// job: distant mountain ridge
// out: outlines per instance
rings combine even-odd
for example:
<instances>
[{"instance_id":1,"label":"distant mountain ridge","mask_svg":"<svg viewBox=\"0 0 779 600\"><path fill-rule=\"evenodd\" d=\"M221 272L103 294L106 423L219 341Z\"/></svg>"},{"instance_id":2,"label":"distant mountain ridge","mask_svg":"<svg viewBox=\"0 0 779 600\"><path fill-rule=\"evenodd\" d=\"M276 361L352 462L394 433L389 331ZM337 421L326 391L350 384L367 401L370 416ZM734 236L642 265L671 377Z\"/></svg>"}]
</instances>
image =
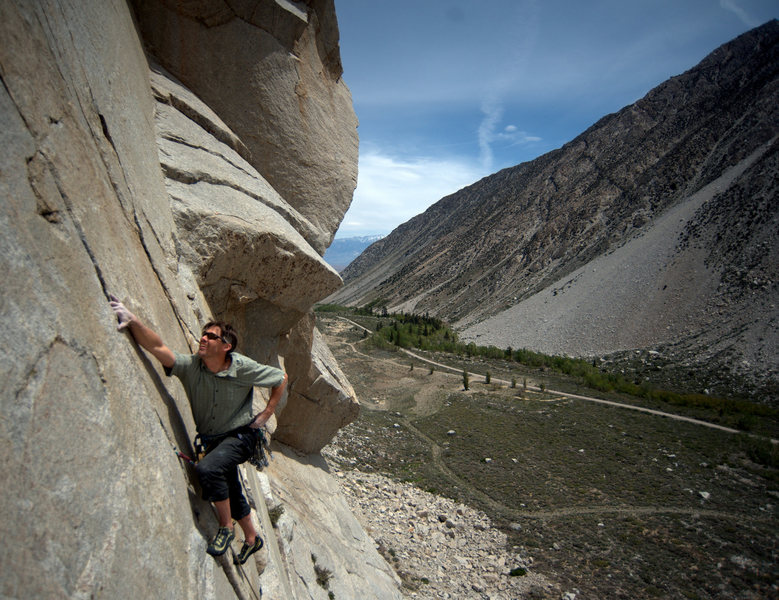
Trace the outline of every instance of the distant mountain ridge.
<instances>
[{"instance_id":1,"label":"distant mountain ridge","mask_svg":"<svg viewBox=\"0 0 779 600\"><path fill-rule=\"evenodd\" d=\"M375 242L383 238L383 234L360 236L354 236L346 238L336 238L327 249L323 257L325 261L338 271L342 271L370 245Z\"/></svg>"},{"instance_id":2,"label":"distant mountain ridge","mask_svg":"<svg viewBox=\"0 0 779 600\"><path fill-rule=\"evenodd\" d=\"M719 361L728 368L777 376L777 287L779 279L777 175L779 122L779 23L775 19L718 48L694 68L659 85L639 101L605 117L563 147L529 162L503 170L444 198L365 250L342 274L346 285L327 300L357 306L380 298L390 310L428 312L451 321L468 338L483 344L508 345L575 355L600 355L627 349L670 345L685 349L688 360ZM622 263L612 261L605 273L592 266L615 254L624 258ZM680 211L674 224L668 220L672 210Z\"/></svg>"}]
</instances>

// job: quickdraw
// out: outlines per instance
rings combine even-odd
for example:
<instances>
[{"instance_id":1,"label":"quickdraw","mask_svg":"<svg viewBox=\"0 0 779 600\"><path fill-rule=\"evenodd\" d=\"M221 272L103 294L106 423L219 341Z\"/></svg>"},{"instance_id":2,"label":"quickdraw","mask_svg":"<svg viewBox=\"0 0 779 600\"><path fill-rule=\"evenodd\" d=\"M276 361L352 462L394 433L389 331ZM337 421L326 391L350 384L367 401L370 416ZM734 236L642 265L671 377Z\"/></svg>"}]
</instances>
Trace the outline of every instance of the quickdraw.
<instances>
[{"instance_id":1,"label":"quickdraw","mask_svg":"<svg viewBox=\"0 0 779 600\"><path fill-rule=\"evenodd\" d=\"M196 463L193 459L180 451L176 450L176 453L179 458L182 459L190 464L195 465Z\"/></svg>"}]
</instances>

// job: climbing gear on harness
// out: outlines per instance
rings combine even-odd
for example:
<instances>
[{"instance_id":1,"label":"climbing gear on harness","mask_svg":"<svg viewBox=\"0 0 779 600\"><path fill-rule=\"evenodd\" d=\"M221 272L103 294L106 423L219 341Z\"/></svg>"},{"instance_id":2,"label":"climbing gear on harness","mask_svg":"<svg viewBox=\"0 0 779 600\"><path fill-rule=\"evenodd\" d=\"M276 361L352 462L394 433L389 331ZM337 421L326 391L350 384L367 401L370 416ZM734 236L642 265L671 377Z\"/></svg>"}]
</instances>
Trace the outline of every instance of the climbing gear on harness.
<instances>
[{"instance_id":1,"label":"climbing gear on harness","mask_svg":"<svg viewBox=\"0 0 779 600\"><path fill-rule=\"evenodd\" d=\"M234 557L234 564L239 565L243 565L248 560L249 556L263 547L263 540L258 534L253 544L251 545L244 541L243 545L239 553Z\"/></svg>"},{"instance_id":2,"label":"climbing gear on harness","mask_svg":"<svg viewBox=\"0 0 779 600\"><path fill-rule=\"evenodd\" d=\"M195 450L196 461L200 460L214 447L224 439L229 436L234 436L248 444L252 451L248 461L258 469L268 466L269 462L268 457L270 453L269 443L265 434L264 428L252 428L245 426L227 433L210 436L211 435L197 434L193 443ZM182 458L188 458L182 455Z\"/></svg>"},{"instance_id":3,"label":"climbing gear on harness","mask_svg":"<svg viewBox=\"0 0 779 600\"><path fill-rule=\"evenodd\" d=\"M234 533L232 529L227 527L220 527L218 530L216 535L207 548L207 553L213 556L220 556L225 553L234 537Z\"/></svg>"},{"instance_id":4,"label":"climbing gear on harness","mask_svg":"<svg viewBox=\"0 0 779 600\"><path fill-rule=\"evenodd\" d=\"M264 428L253 429L254 434L253 445L253 452L249 459L250 463L259 469L268 466L269 462L265 450L267 450L270 455L270 450Z\"/></svg>"},{"instance_id":5,"label":"climbing gear on harness","mask_svg":"<svg viewBox=\"0 0 779 600\"><path fill-rule=\"evenodd\" d=\"M195 451L195 458L196 462L200 460L204 457L207 452L208 446L209 444L204 441L204 437L209 437L207 436L203 436L198 433L195 438L193 442L193 446Z\"/></svg>"}]
</instances>

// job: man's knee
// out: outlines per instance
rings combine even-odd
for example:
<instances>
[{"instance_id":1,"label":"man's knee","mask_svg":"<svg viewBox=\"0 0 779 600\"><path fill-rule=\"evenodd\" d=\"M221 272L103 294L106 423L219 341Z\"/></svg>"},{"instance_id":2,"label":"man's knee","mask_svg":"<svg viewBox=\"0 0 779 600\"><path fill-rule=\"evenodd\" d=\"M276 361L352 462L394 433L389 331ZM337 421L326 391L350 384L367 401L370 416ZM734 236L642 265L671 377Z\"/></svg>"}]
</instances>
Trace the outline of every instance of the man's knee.
<instances>
[{"instance_id":1,"label":"man's knee","mask_svg":"<svg viewBox=\"0 0 779 600\"><path fill-rule=\"evenodd\" d=\"M218 501L226 499L229 495L228 488L224 480L224 477L220 475L220 470L214 468L208 461L202 460L195 467L195 471L201 488L203 500L212 501Z\"/></svg>"},{"instance_id":2,"label":"man's knee","mask_svg":"<svg viewBox=\"0 0 779 600\"><path fill-rule=\"evenodd\" d=\"M209 461L204 459L195 464L195 471L197 476L200 481L208 480L213 477L214 471L211 467Z\"/></svg>"}]
</instances>

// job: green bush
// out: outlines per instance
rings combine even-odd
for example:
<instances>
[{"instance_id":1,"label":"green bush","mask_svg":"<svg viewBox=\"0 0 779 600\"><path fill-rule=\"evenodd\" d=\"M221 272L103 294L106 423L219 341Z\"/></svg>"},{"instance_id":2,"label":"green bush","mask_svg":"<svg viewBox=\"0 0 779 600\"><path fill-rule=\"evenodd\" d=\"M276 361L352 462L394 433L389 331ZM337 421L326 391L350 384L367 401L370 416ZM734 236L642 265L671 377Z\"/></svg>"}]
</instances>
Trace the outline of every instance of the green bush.
<instances>
[{"instance_id":1,"label":"green bush","mask_svg":"<svg viewBox=\"0 0 779 600\"><path fill-rule=\"evenodd\" d=\"M444 352L458 356L479 357L498 360L510 360L535 369L548 369L576 378L581 385L600 392L616 392L660 403L710 411L717 413L719 420L745 431L752 431L760 424L760 418L779 419L779 410L765 405L730 399L719 398L701 394L682 394L655 388L645 381L638 382L629 380L620 374L604 372L598 368L598 360L590 361L563 356L550 356L524 349L500 349L494 346L478 346L472 342L465 344L459 341L456 333L442 320L430 316L401 313L390 314L386 312L386 302L381 298L360 309L353 309L336 305L319 305L316 311L351 311L357 314L371 314L376 307L383 307L382 316L390 321L388 325L383 321L378 324L376 333L366 342L379 349L418 348L423 351ZM469 379L464 371L463 376L464 389L469 390ZM489 384L492 375L488 372L486 378Z\"/></svg>"},{"instance_id":2,"label":"green bush","mask_svg":"<svg viewBox=\"0 0 779 600\"><path fill-rule=\"evenodd\" d=\"M779 445L774 443L770 440L763 438L759 438L746 434L740 434L740 447L753 462L774 469L779 468Z\"/></svg>"},{"instance_id":3,"label":"green bush","mask_svg":"<svg viewBox=\"0 0 779 600\"><path fill-rule=\"evenodd\" d=\"M271 523L274 528L277 526L278 521L283 514L285 509L283 505L280 504L273 507L268 511Z\"/></svg>"}]
</instances>

